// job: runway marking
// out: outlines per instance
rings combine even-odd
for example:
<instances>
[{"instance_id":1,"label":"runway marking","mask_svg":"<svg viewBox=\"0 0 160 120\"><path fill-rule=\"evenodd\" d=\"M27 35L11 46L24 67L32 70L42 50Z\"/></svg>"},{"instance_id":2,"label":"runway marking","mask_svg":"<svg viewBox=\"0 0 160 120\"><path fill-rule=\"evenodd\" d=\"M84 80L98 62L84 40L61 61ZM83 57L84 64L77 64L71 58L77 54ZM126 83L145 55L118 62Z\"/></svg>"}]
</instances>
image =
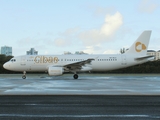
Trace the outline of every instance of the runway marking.
<instances>
[{"instance_id":1,"label":"runway marking","mask_svg":"<svg viewBox=\"0 0 160 120\"><path fill-rule=\"evenodd\" d=\"M146 115L33 115L19 114L0 114L0 117L32 117L30 118L35 117L41 117L45 118L43 117L48 118L56 118L60 117L65 118L93 118L93 117L97 118L101 117L112 118L134 118L132 117L137 118L155 118L159 119L160 117L160 116Z\"/></svg>"}]
</instances>

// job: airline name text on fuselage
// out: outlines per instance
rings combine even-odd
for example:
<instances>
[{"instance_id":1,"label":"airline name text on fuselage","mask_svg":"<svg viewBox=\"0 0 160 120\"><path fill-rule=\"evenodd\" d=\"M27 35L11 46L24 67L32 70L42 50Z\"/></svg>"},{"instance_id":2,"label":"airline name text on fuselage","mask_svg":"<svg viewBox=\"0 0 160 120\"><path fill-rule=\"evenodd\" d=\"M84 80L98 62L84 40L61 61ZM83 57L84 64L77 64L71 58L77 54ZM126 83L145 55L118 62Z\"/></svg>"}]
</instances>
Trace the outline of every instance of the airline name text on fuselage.
<instances>
[{"instance_id":1,"label":"airline name text on fuselage","mask_svg":"<svg viewBox=\"0 0 160 120\"><path fill-rule=\"evenodd\" d=\"M47 56L36 56L34 59L35 63L57 63L58 62L58 58L57 57Z\"/></svg>"}]
</instances>

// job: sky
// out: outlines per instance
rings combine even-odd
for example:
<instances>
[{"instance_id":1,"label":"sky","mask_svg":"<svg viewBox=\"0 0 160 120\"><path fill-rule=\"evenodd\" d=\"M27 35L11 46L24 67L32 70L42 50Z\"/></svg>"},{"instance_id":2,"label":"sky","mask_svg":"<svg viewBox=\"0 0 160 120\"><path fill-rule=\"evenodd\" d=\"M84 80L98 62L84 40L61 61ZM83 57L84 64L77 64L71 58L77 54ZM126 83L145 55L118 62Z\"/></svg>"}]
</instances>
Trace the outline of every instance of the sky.
<instances>
[{"instance_id":1,"label":"sky","mask_svg":"<svg viewBox=\"0 0 160 120\"><path fill-rule=\"evenodd\" d=\"M143 31L148 30L152 30L151 40L148 48L156 51L160 50L160 0L0 0L0 46L11 46L12 48L13 56L25 55L27 50L28 51L33 47L41 55L62 54L66 51L70 51L71 53L75 53L77 51L82 51L89 54L119 54L120 48L129 48Z\"/></svg>"}]
</instances>

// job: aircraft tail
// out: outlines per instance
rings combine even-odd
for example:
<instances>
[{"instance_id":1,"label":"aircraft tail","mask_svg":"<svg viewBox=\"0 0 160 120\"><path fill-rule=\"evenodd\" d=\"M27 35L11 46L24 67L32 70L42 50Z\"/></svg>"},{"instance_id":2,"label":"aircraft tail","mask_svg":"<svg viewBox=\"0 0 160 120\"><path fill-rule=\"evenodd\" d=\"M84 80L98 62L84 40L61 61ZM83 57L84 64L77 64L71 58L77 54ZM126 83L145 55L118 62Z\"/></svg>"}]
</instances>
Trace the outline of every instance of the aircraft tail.
<instances>
[{"instance_id":1,"label":"aircraft tail","mask_svg":"<svg viewBox=\"0 0 160 120\"><path fill-rule=\"evenodd\" d=\"M149 29L148 31L144 31L132 45L129 49L129 50L126 51L126 54L130 53L129 54L131 53L132 54L146 55L147 53L148 46L151 34L151 32Z\"/></svg>"}]
</instances>

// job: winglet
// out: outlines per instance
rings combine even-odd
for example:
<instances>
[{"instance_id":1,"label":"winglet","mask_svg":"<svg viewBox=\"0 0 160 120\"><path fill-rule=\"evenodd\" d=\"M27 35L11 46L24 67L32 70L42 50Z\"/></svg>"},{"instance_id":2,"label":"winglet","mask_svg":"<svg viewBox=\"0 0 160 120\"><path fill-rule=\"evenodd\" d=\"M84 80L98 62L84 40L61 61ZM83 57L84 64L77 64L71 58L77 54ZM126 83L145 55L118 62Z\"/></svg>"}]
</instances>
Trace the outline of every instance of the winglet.
<instances>
[{"instance_id":1,"label":"winglet","mask_svg":"<svg viewBox=\"0 0 160 120\"><path fill-rule=\"evenodd\" d=\"M150 38L151 34L151 32L149 29L148 31L144 31L133 44L129 49L130 50L126 51L126 54L130 53L128 54L132 53L136 54L145 55L147 54L147 50Z\"/></svg>"}]
</instances>

